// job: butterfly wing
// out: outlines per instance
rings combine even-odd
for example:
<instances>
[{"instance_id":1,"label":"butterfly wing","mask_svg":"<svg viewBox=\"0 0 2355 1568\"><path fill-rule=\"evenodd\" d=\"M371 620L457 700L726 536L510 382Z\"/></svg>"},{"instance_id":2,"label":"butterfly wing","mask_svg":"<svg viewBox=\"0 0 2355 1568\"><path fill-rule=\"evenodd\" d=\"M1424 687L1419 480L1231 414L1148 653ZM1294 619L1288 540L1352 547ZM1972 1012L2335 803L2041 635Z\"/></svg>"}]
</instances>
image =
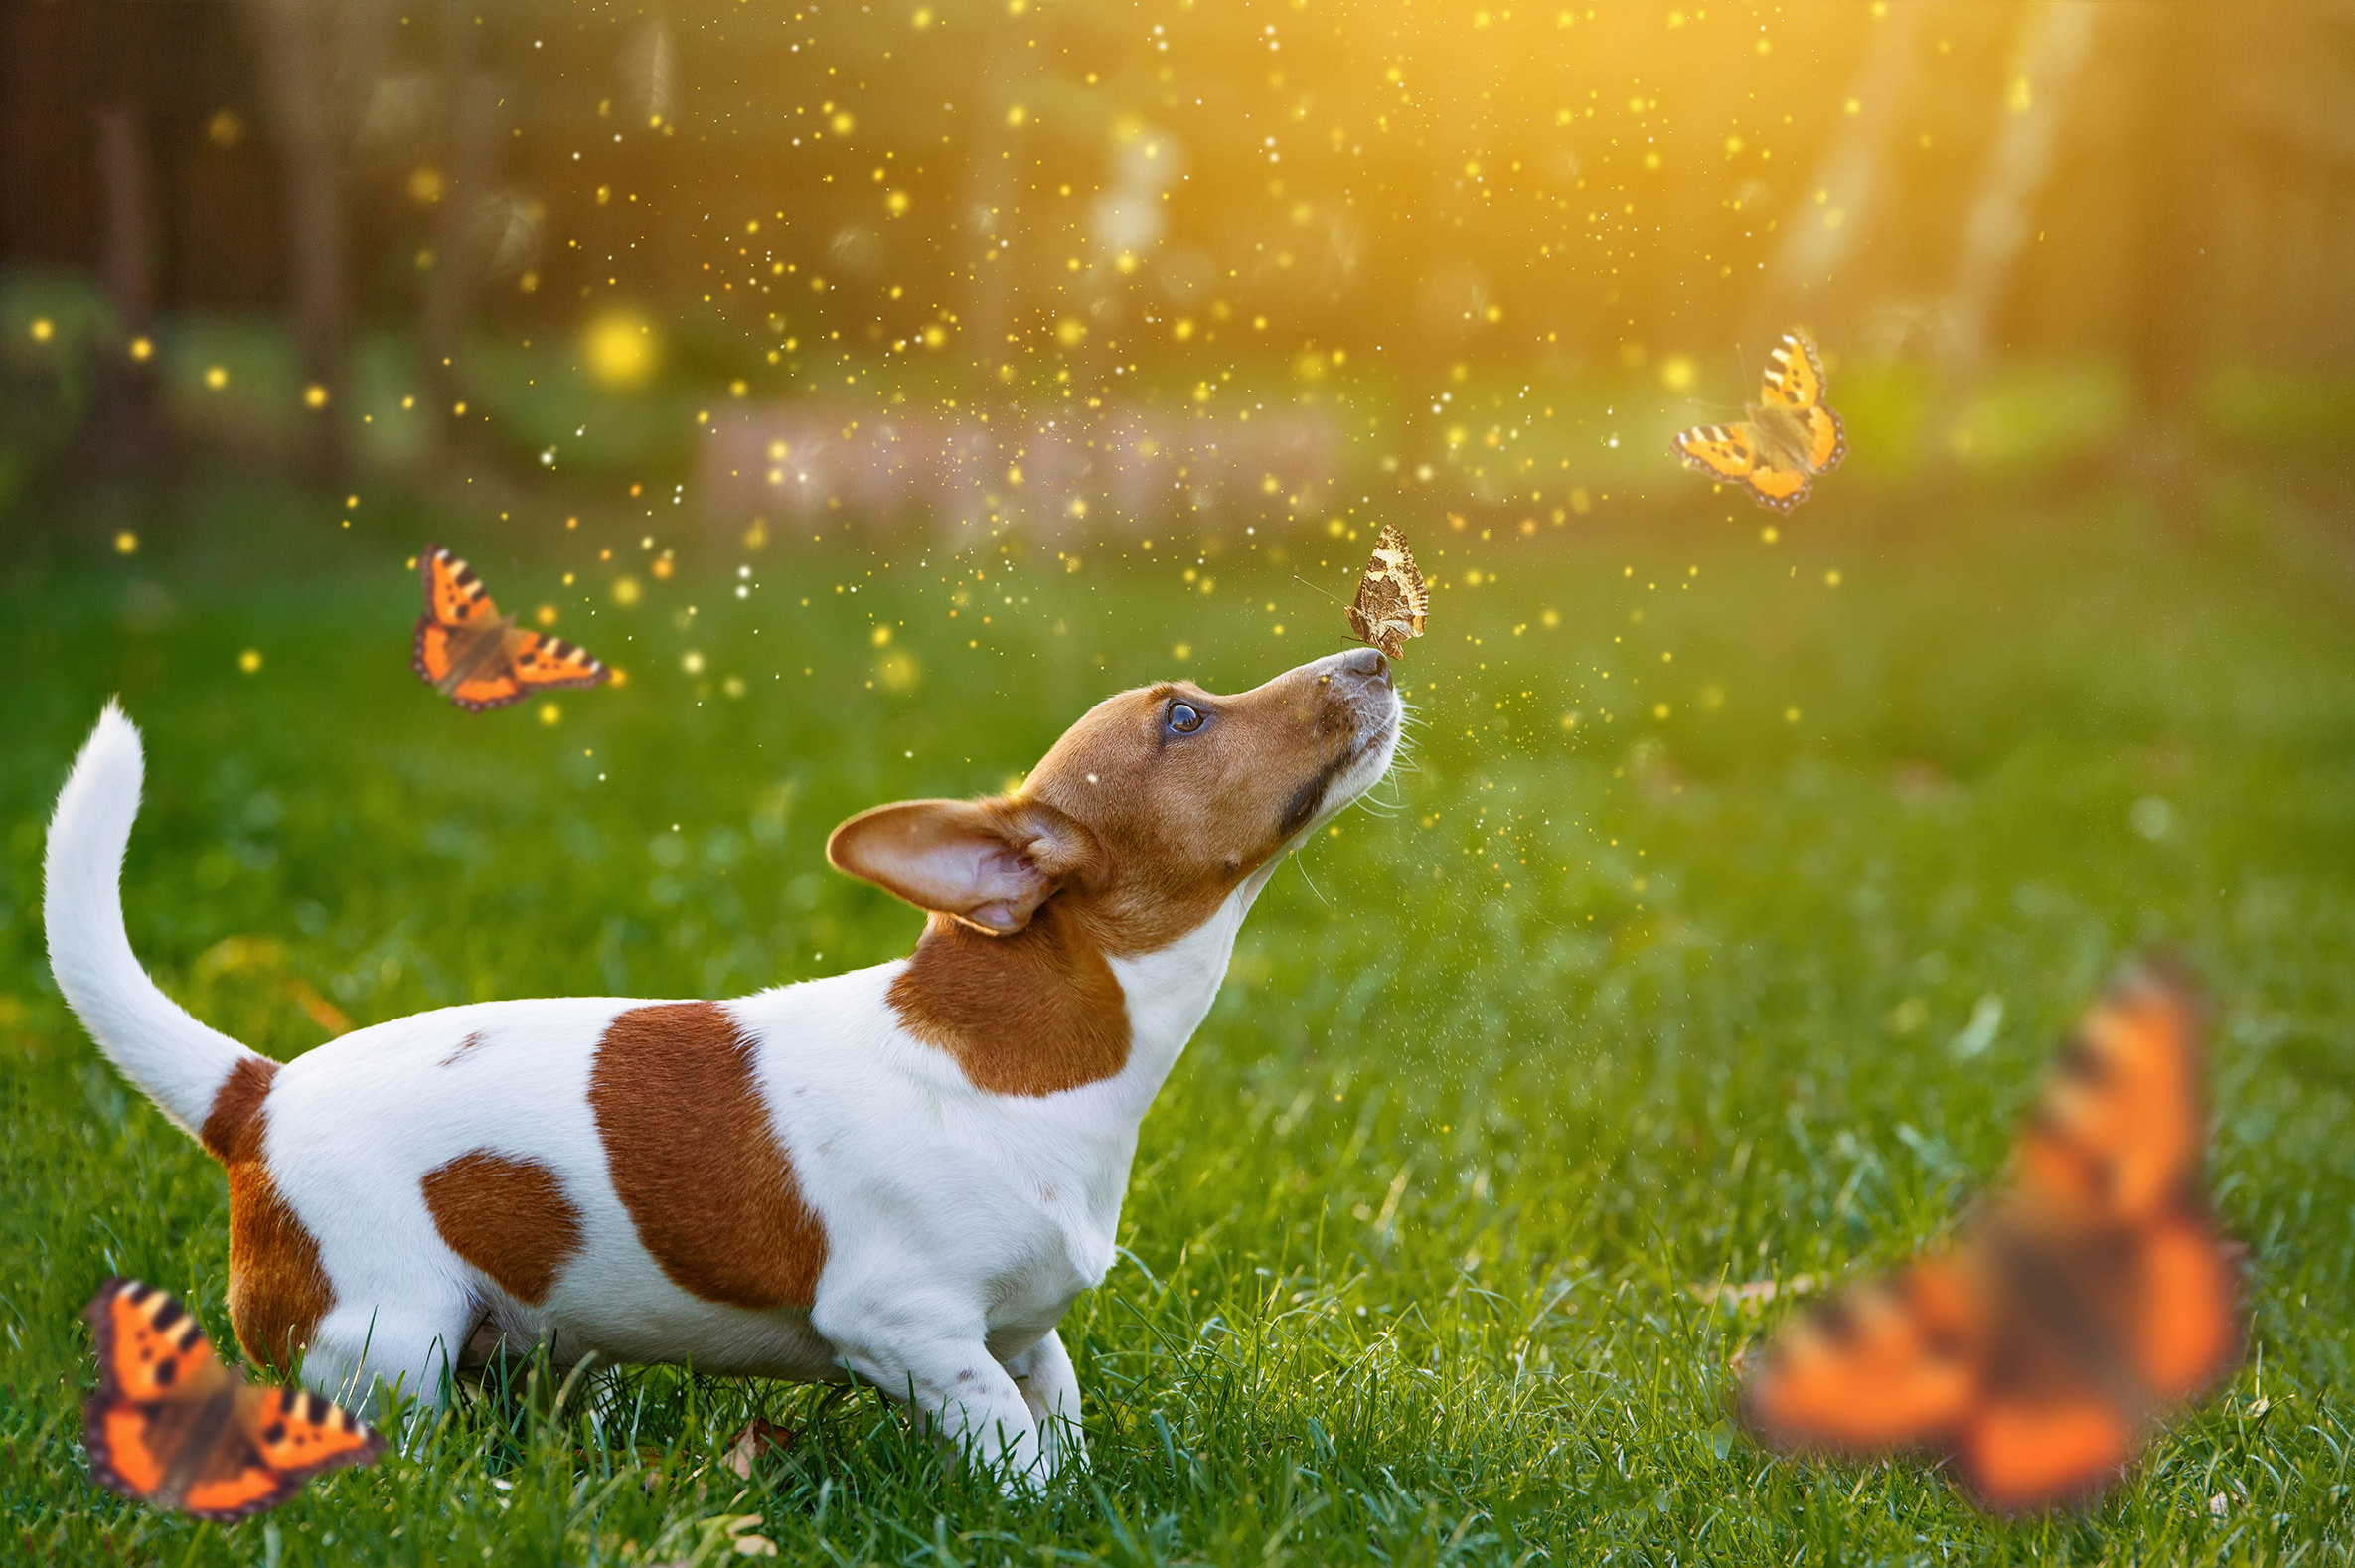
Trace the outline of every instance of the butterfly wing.
<instances>
[{"instance_id":1,"label":"butterfly wing","mask_svg":"<svg viewBox=\"0 0 2355 1568\"><path fill-rule=\"evenodd\" d=\"M508 652L514 675L523 689L533 690L594 687L610 680L613 672L580 647L563 639L533 632L521 632L511 637Z\"/></svg>"},{"instance_id":2,"label":"butterfly wing","mask_svg":"<svg viewBox=\"0 0 2355 1568\"><path fill-rule=\"evenodd\" d=\"M1429 596L1427 583L1413 559L1403 535L1392 525L1383 526L1347 615L1352 633L1394 660L1402 655L1407 638L1423 635L1427 622Z\"/></svg>"},{"instance_id":3,"label":"butterfly wing","mask_svg":"<svg viewBox=\"0 0 2355 1568\"><path fill-rule=\"evenodd\" d=\"M1769 356L1761 400L1769 405L1798 410L1811 409L1822 402L1826 381L1816 345L1803 332L1795 329L1787 333Z\"/></svg>"},{"instance_id":4,"label":"butterfly wing","mask_svg":"<svg viewBox=\"0 0 2355 1568\"><path fill-rule=\"evenodd\" d=\"M2091 1385L2075 1384L1987 1401L1973 1411L1958 1446L1957 1465L1967 1488L1987 1509L2001 1513L2017 1513L2092 1497L2130 1462L2140 1442L2136 1424L2116 1402Z\"/></svg>"},{"instance_id":5,"label":"butterfly wing","mask_svg":"<svg viewBox=\"0 0 2355 1568\"><path fill-rule=\"evenodd\" d=\"M1980 1392L1987 1327L1983 1292L1971 1257L1953 1255L1925 1260L1887 1280L1875 1281L1805 1312L1778 1333L1748 1367L1740 1409L1744 1424L1766 1444L1781 1451L1862 1456L1902 1449L1944 1448L1962 1426Z\"/></svg>"},{"instance_id":6,"label":"butterfly wing","mask_svg":"<svg viewBox=\"0 0 2355 1568\"><path fill-rule=\"evenodd\" d=\"M100 1383L98 1398L135 1403L163 1401L203 1402L233 1379L192 1314L169 1293L137 1281L117 1278L105 1282L81 1314L92 1327Z\"/></svg>"},{"instance_id":7,"label":"butterfly wing","mask_svg":"<svg viewBox=\"0 0 2355 1568\"><path fill-rule=\"evenodd\" d=\"M1804 411L1804 418L1806 463L1814 475L1821 475L1838 466L1845 454L1844 427L1837 413L1825 404L1817 404Z\"/></svg>"},{"instance_id":8,"label":"butterfly wing","mask_svg":"<svg viewBox=\"0 0 2355 1568\"><path fill-rule=\"evenodd\" d=\"M307 1390L271 1387L242 1389L236 1423L252 1445L260 1463L298 1482L330 1469L374 1464L384 1449L386 1439L338 1404Z\"/></svg>"},{"instance_id":9,"label":"butterfly wing","mask_svg":"<svg viewBox=\"0 0 2355 1568\"><path fill-rule=\"evenodd\" d=\"M1740 422L1728 425L1697 426L1681 432L1672 439L1671 451L1686 467L1726 484L1746 481L1761 459L1761 445L1756 428L1748 423Z\"/></svg>"},{"instance_id":10,"label":"butterfly wing","mask_svg":"<svg viewBox=\"0 0 2355 1568\"><path fill-rule=\"evenodd\" d=\"M2087 1224L2141 1225L2188 1203L2205 1204L2199 1190L2206 1119L2202 1096L2201 1006L2187 979L2163 967L2144 965L2123 973L2069 1033L2017 1146L2020 1201Z\"/></svg>"},{"instance_id":11,"label":"butterfly wing","mask_svg":"<svg viewBox=\"0 0 2355 1568\"><path fill-rule=\"evenodd\" d=\"M1411 635L1422 635L1426 626L1429 601L1427 582L1413 558L1410 548L1400 531L1393 525L1385 524L1378 536L1368 569L1367 576L1377 575L1397 589L1399 608Z\"/></svg>"},{"instance_id":12,"label":"butterfly wing","mask_svg":"<svg viewBox=\"0 0 2355 1568\"><path fill-rule=\"evenodd\" d=\"M495 620L498 612L483 583L469 565L443 547L428 545L419 558L427 618L453 627Z\"/></svg>"}]
</instances>

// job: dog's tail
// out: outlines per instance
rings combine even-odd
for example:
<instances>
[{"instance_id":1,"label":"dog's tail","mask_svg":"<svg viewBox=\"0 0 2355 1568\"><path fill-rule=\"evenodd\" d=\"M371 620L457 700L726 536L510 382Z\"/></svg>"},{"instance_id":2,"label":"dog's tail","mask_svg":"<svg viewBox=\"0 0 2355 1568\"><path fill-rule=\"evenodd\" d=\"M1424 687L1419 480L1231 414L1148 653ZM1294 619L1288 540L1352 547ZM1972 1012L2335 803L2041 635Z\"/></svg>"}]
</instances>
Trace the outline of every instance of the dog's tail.
<instances>
[{"instance_id":1,"label":"dog's tail","mask_svg":"<svg viewBox=\"0 0 2355 1568\"><path fill-rule=\"evenodd\" d=\"M53 974L70 1005L115 1066L185 1130L200 1137L217 1095L239 1065L267 1059L198 1020L163 993L141 967L127 939L119 889L121 862L139 800L143 769L138 731L111 700L76 761L53 818L47 842L44 916Z\"/></svg>"}]
</instances>

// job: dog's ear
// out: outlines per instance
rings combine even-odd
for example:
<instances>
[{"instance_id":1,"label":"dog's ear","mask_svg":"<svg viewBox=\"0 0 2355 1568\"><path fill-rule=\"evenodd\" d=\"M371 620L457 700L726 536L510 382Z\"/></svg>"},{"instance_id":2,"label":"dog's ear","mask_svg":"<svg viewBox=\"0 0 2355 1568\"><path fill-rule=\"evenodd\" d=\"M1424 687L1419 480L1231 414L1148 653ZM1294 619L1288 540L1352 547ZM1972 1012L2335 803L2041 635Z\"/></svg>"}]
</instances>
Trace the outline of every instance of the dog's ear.
<instances>
[{"instance_id":1,"label":"dog's ear","mask_svg":"<svg viewBox=\"0 0 2355 1568\"><path fill-rule=\"evenodd\" d=\"M918 908L945 914L992 935L1009 935L1024 929L1040 904L1093 863L1100 853L1092 834L1074 819L1046 804L1011 796L984 801L918 800L876 807L850 819L834 830L826 851L836 868L875 884Z\"/></svg>"}]
</instances>

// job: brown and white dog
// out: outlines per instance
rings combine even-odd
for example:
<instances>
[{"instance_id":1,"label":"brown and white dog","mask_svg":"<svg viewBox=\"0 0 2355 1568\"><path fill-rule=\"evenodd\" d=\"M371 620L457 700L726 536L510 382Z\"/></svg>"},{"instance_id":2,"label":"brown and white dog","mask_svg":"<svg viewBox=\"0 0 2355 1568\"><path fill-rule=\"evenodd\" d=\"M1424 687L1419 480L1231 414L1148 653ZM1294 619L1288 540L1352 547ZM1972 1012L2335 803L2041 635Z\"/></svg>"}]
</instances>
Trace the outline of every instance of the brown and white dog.
<instances>
[{"instance_id":1,"label":"brown and white dog","mask_svg":"<svg viewBox=\"0 0 2355 1568\"><path fill-rule=\"evenodd\" d=\"M432 1012L358 1029L281 1066L194 1019L138 966L123 926L118 875L143 776L137 731L110 704L63 790L47 846L45 914L52 966L65 996L114 1064L228 1168L231 1318L245 1353L327 1392L368 1393L379 1381L434 1402L469 1345L548 1346L556 1361L688 1362L706 1372L868 1383L913 1405L1016 1489L1082 1458L1079 1391L1056 1323L1108 1270L1140 1121L1219 989L1240 922L1284 856L1386 773L1403 712L1382 655L1365 648L1321 659L1232 698L1178 682L1116 695L1079 719L1011 796L903 802L854 816L829 841L832 863L931 913L911 958L722 1003L576 999L493 1002Z\"/></svg>"}]
</instances>

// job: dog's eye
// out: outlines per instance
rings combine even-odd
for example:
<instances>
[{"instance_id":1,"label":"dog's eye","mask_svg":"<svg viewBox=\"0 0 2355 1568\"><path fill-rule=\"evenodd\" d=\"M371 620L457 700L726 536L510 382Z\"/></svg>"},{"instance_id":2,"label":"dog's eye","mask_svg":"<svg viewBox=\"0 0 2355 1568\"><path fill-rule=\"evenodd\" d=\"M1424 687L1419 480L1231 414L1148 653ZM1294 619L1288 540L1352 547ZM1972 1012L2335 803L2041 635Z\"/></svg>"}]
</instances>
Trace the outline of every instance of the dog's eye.
<instances>
[{"instance_id":1,"label":"dog's eye","mask_svg":"<svg viewBox=\"0 0 2355 1568\"><path fill-rule=\"evenodd\" d=\"M1180 702L1172 705L1166 719L1168 727L1175 732L1181 734L1190 734L1200 729L1204 716L1190 705Z\"/></svg>"}]
</instances>

